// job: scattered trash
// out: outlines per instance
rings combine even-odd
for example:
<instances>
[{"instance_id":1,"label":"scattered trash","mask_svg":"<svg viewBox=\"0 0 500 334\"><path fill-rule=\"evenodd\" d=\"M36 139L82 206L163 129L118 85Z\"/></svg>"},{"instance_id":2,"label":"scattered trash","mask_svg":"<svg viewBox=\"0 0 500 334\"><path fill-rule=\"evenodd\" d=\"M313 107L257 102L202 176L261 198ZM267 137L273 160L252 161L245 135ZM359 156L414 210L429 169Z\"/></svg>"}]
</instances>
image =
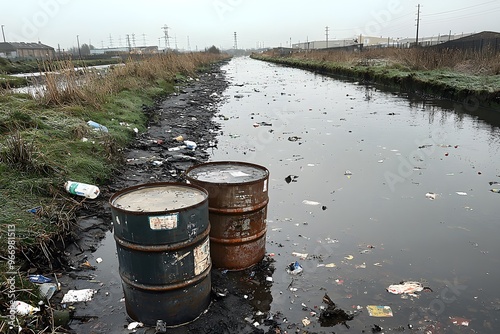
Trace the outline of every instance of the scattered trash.
<instances>
[{"instance_id":1,"label":"scattered trash","mask_svg":"<svg viewBox=\"0 0 500 334\"><path fill-rule=\"evenodd\" d=\"M496 193L500 193L500 189L492 189L489 191Z\"/></svg>"},{"instance_id":2,"label":"scattered trash","mask_svg":"<svg viewBox=\"0 0 500 334\"><path fill-rule=\"evenodd\" d=\"M40 311L40 308L35 307L21 301L14 301L11 306L11 310L14 310L17 315L30 315L39 311Z\"/></svg>"},{"instance_id":3,"label":"scattered trash","mask_svg":"<svg viewBox=\"0 0 500 334\"><path fill-rule=\"evenodd\" d=\"M61 303L84 302L90 301L95 293L97 292L97 290L91 289L83 289L81 290L70 290L64 295L62 300Z\"/></svg>"},{"instance_id":4,"label":"scattered trash","mask_svg":"<svg viewBox=\"0 0 500 334\"><path fill-rule=\"evenodd\" d=\"M460 326L469 326L470 320L460 317L449 317L453 324Z\"/></svg>"},{"instance_id":5,"label":"scattered trash","mask_svg":"<svg viewBox=\"0 0 500 334\"><path fill-rule=\"evenodd\" d=\"M335 268L336 266L336 264L334 263L328 263L330 264L326 264L325 267L328 268Z\"/></svg>"},{"instance_id":6,"label":"scattered trash","mask_svg":"<svg viewBox=\"0 0 500 334\"><path fill-rule=\"evenodd\" d=\"M323 205L322 208L322 209L324 212L327 208L328 207Z\"/></svg>"},{"instance_id":7,"label":"scattered trash","mask_svg":"<svg viewBox=\"0 0 500 334\"><path fill-rule=\"evenodd\" d=\"M272 123L265 122L264 122L257 123L261 126L272 126Z\"/></svg>"},{"instance_id":8,"label":"scattered trash","mask_svg":"<svg viewBox=\"0 0 500 334\"><path fill-rule=\"evenodd\" d=\"M437 196L437 194L429 192L425 194L426 198L427 198L431 200L435 200Z\"/></svg>"},{"instance_id":9,"label":"scattered trash","mask_svg":"<svg viewBox=\"0 0 500 334\"><path fill-rule=\"evenodd\" d=\"M127 326L128 331L129 330L134 330L138 328L142 327L145 325L141 322L133 322L131 323Z\"/></svg>"},{"instance_id":10,"label":"scattered trash","mask_svg":"<svg viewBox=\"0 0 500 334\"><path fill-rule=\"evenodd\" d=\"M352 176L352 172L350 170L346 170L344 173L344 175L350 177L348 176Z\"/></svg>"},{"instance_id":11,"label":"scattered trash","mask_svg":"<svg viewBox=\"0 0 500 334\"><path fill-rule=\"evenodd\" d=\"M302 137L294 136L290 136L289 138L288 136L288 141L294 142L300 140L301 138Z\"/></svg>"},{"instance_id":12,"label":"scattered trash","mask_svg":"<svg viewBox=\"0 0 500 334\"><path fill-rule=\"evenodd\" d=\"M303 270L302 266L297 262L299 261L295 261L295 262L290 263L287 268L287 273L294 275L296 275L300 274Z\"/></svg>"},{"instance_id":13,"label":"scattered trash","mask_svg":"<svg viewBox=\"0 0 500 334\"><path fill-rule=\"evenodd\" d=\"M57 310L53 309L52 312L55 326L67 326L70 320L70 311L68 310Z\"/></svg>"},{"instance_id":14,"label":"scattered trash","mask_svg":"<svg viewBox=\"0 0 500 334\"><path fill-rule=\"evenodd\" d=\"M80 267L89 268L93 269L94 268L90 263L88 260L80 264Z\"/></svg>"},{"instance_id":15,"label":"scattered trash","mask_svg":"<svg viewBox=\"0 0 500 334\"><path fill-rule=\"evenodd\" d=\"M463 196L467 196L467 193L465 192L456 192L457 195Z\"/></svg>"},{"instance_id":16,"label":"scattered trash","mask_svg":"<svg viewBox=\"0 0 500 334\"><path fill-rule=\"evenodd\" d=\"M89 126L96 130L97 130L108 133L108 129L107 127L100 124L91 120L90 119L87 123Z\"/></svg>"},{"instance_id":17,"label":"scattered trash","mask_svg":"<svg viewBox=\"0 0 500 334\"><path fill-rule=\"evenodd\" d=\"M493 181L489 182L489 184L490 186L500 184L500 182L494 181Z\"/></svg>"},{"instance_id":18,"label":"scattered trash","mask_svg":"<svg viewBox=\"0 0 500 334\"><path fill-rule=\"evenodd\" d=\"M366 267L366 263L363 263L359 265L355 265L355 268L358 269L365 269Z\"/></svg>"},{"instance_id":19,"label":"scattered trash","mask_svg":"<svg viewBox=\"0 0 500 334\"><path fill-rule=\"evenodd\" d=\"M43 298L45 298L48 300L50 300L53 295L58 289L58 285L55 283L43 283L39 285L40 296Z\"/></svg>"},{"instance_id":20,"label":"scattered trash","mask_svg":"<svg viewBox=\"0 0 500 334\"><path fill-rule=\"evenodd\" d=\"M233 96L238 99L245 97L244 96L243 94L242 94L237 94Z\"/></svg>"},{"instance_id":21,"label":"scattered trash","mask_svg":"<svg viewBox=\"0 0 500 334\"><path fill-rule=\"evenodd\" d=\"M345 260L352 260L354 258L353 255L349 255L343 258L347 259Z\"/></svg>"},{"instance_id":22,"label":"scattered trash","mask_svg":"<svg viewBox=\"0 0 500 334\"><path fill-rule=\"evenodd\" d=\"M174 151L178 151L182 149L186 148L186 145L181 145L183 146L179 146L166 149L170 152Z\"/></svg>"},{"instance_id":23,"label":"scattered trash","mask_svg":"<svg viewBox=\"0 0 500 334\"><path fill-rule=\"evenodd\" d=\"M307 258L308 254L306 253L304 253L292 252L292 255L295 256L296 256L302 259L303 260Z\"/></svg>"},{"instance_id":24,"label":"scattered trash","mask_svg":"<svg viewBox=\"0 0 500 334\"><path fill-rule=\"evenodd\" d=\"M267 282L273 282L273 278L269 276L267 276L266 279Z\"/></svg>"},{"instance_id":25,"label":"scattered trash","mask_svg":"<svg viewBox=\"0 0 500 334\"><path fill-rule=\"evenodd\" d=\"M391 308L392 307L388 306L370 305L366 306L366 307L370 316L375 317L393 317L393 313Z\"/></svg>"},{"instance_id":26,"label":"scattered trash","mask_svg":"<svg viewBox=\"0 0 500 334\"><path fill-rule=\"evenodd\" d=\"M286 177L285 180L287 183L296 182L297 182L297 180L299 176L294 175L290 175Z\"/></svg>"},{"instance_id":27,"label":"scattered trash","mask_svg":"<svg viewBox=\"0 0 500 334\"><path fill-rule=\"evenodd\" d=\"M157 320L155 330L156 333L166 333L167 329L166 323L162 320Z\"/></svg>"},{"instance_id":28,"label":"scattered trash","mask_svg":"<svg viewBox=\"0 0 500 334\"><path fill-rule=\"evenodd\" d=\"M101 259L100 257L96 259L97 264L98 263L101 263L103 261L102 258Z\"/></svg>"},{"instance_id":29,"label":"scattered trash","mask_svg":"<svg viewBox=\"0 0 500 334\"><path fill-rule=\"evenodd\" d=\"M302 323L305 328L307 326L310 325L311 322L307 317L303 319L302 318Z\"/></svg>"},{"instance_id":30,"label":"scattered trash","mask_svg":"<svg viewBox=\"0 0 500 334\"><path fill-rule=\"evenodd\" d=\"M46 277L42 275L29 275L28 278L30 282L35 283L47 283L52 282L52 279L48 277Z\"/></svg>"},{"instance_id":31,"label":"scattered trash","mask_svg":"<svg viewBox=\"0 0 500 334\"><path fill-rule=\"evenodd\" d=\"M42 209L42 207L40 206L39 206L26 210L27 212L35 214L39 213Z\"/></svg>"},{"instance_id":32,"label":"scattered trash","mask_svg":"<svg viewBox=\"0 0 500 334\"><path fill-rule=\"evenodd\" d=\"M98 187L94 185L90 185L88 184L71 181L67 181L64 185L66 191L72 194L85 197L91 199L95 199L100 193L100 191Z\"/></svg>"},{"instance_id":33,"label":"scattered trash","mask_svg":"<svg viewBox=\"0 0 500 334\"><path fill-rule=\"evenodd\" d=\"M347 314L343 309L337 308L335 304L326 293L323 298L323 302L327 304L326 308L322 309L319 317L319 321L322 327L332 327L338 324L342 324L348 328L349 328L346 322L351 320L355 317L351 314Z\"/></svg>"},{"instance_id":34,"label":"scattered trash","mask_svg":"<svg viewBox=\"0 0 500 334\"><path fill-rule=\"evenodd\" d=\"M383 328L375 324L374 324L372 328L371 329L372 333L381 333L383 329Z\"/></svg>"},{"instance_id":35,"label":"scattered trash","mask_svg":"<svg viewBox=\"0 0 500 334\"><path fill-rule=\"evenodd\" d=\"M424 289L423 285L419 282L413 281L409 281L405 282L401 282L400 284L390 285L387 289L387 291L393 294L411 294L413 293L422 291Z\"/></svg>"},{"instance_id":36,"label":"scattered trash","mask_svg":"<svg viewBox=\"0 0 500 334\"><path fill-rule=\"evenodd\" d=\"M174 139L179 142L185 141L184 140L184 139L182 135L180 135L174 138Z\"/></svg>"},{"instance_id":37,"label":"scattered trash","mask_svg":"<svg viewBox=\"0 0 500 334\"><path fill-rule=\"evenodd\" d=\"M185 139L184 143L188 149L195 150L197 146L197 144L195 142L186 140Z\"/></svg>"},{"instance_id":38,"label":"scattered trash","mask_svg":"<svg viewBox=\"0 0 500 334\"><path fill-rule=\"evenodd\" d=\"M315 201L305 200L303 200L302 203L306 205L311 205L313 206L320 205L320 203Z\"/></svg>"}]
</instances>

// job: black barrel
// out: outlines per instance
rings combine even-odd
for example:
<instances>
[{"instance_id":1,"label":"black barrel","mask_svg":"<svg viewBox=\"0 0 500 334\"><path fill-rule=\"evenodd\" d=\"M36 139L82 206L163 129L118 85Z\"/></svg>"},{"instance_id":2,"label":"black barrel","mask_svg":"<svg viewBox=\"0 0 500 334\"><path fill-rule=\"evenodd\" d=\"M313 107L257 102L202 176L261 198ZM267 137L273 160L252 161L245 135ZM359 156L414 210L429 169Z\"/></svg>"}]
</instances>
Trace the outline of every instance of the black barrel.
<instances>
[{"instance_id":1,"label":"black barrel","mask_svg":"<svg viewBox=\"0 0 500 334\"><path fill-rule=\"evenodd\" d=\"M208 192L202 188L194 185L164 182L138 185L118 191L110 198L114 227L114 232L127 313L133 319L151 326L161 319L168 326L176 326L192 321L208 308L210 301L211 282L210 275L211 264L209 248Z\"/></svg>"}]
</instances>

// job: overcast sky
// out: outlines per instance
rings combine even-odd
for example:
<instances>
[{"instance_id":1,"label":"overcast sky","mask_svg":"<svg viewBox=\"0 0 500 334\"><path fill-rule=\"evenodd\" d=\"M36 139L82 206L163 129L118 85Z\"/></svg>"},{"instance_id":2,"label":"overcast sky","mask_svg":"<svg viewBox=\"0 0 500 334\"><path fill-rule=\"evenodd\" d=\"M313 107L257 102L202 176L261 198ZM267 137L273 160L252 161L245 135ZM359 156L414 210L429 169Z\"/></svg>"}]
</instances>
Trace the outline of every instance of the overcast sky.
<instances>
[{"instance_id":1,"label":"overcast sky","mask_svg":"<svg viewBox=\"0 0 500 334\"><path fill-rule=\"evenodd\" d=\"M500 0L341 0L311 0L305 1L283 0L101 0L0 0L0 24L4 26L5 37L7 41L41 42L57 48L66 49L77 45L77 36L81 44L91 42L95 47L126 46L126 35L138 46L145 44L165 46L163 26L168 26L169 42L171 48L196 50L215 45L224 49L233 47L236 31L238 48L248 48L276 46L288 46L290 42L295 43L316 40L325 40L325 26L329 27L329 39L351 38L361 35L391 37L415 37L416 26L417 4L421 4L420 37L448 34L450 30L457 34L487 30L500 32Z\"/></svg>"}]
</instances>

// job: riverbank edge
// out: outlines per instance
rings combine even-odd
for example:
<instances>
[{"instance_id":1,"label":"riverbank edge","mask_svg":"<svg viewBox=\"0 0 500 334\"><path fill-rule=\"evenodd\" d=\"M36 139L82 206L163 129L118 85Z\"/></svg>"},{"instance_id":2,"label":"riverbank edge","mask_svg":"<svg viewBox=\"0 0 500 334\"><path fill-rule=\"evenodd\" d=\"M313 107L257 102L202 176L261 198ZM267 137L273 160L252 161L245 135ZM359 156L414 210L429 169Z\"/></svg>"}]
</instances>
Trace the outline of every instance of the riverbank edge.
<instances>
[{"instance_id":1,"label":"riverbank edge","mask_svg":"<svg viewBox=\"0 0 500 334\"><path fill-rule=\"evenodd\" d=\"M264 55L251 54L251 58L254 59L311 71L321 74L379 84L394 89L400 90L401 92L412 93L438 98L451 100L461 104L466 108L480 106L493 109L500 109L500 89L489 91L485 89L472 89L462 88L457 85L451 85L431 76L425 77L425 71L413 71L409 72L399 71L390 71L389 67L379 66L375 66L351 65L340 63L300 59L289 57L272 57Z\"/></svg>"},{"instance_id":2,"label":"riverbank edge","mask_svg":"<svg viewBox=\"0 0 500 334\"><path fill-rule=\"evenodd\" d=\"M15 278L15 286L22 286L22 292L17 300L33 303L39 299L36 293L30 292L37 286L27 280L27 270L44 267L51 268L52 264L43 263L48 259L43 247L37 243L23 249L22 254L14 254L16 269L11 270L7 262L2 261L11 253L0 253L2 259L0 267L2 282L6 282L5 276ZM160 84L155 82L149 89L156 92L154 96L145 91L144 87L138 89L136 99L121 102L121 109L133 109L140 113L144 114L144 123L140 125L142 129L147 129L154 116L154 112L161 103L193 80L177 79L185 76L179 73L171 82ZM51 246L51 254L48 256L58 263L54 258L62 255L67 242L76 226L73 222L62 227L57 224L58 231L51 234L50 239L44 241ZM116 155L116 166L111 167L111 174L101 181L103 185L108 184L116 175L124 150L137 139L136 136L127 135L127 141L120 143L120 147L113 151ZM224 57L215 61L202 64L197 68L192 77L208 72L214 67L220 67L229 61L230 57ZM72 213L67 213L68 217L78 218L75 209L84 211L92 209L95 205L91 202L86 203L84 199L76 202L75 206L69 209L63 206L59 211L68 210ZM42 219L37 213L33 214L27 213L32 215L33 222L42 225ZM16 232L12 238L14 245L22 241L16 228ZM7 321L3 315L0 319L0 334ZM8 294L0 296L0 304L5 304ZM45 261L28 260L31 255L36 256ZM40 203L45 203L48 199L40 194ZM5 227L15 225L7 225L7 220L1 219L2 223L6 223ZM119 103L113 100L110 104ZM55 190L62 193L65 191ZM68 198L73 196L67 194Z\"/></svg>"}]
</instances>

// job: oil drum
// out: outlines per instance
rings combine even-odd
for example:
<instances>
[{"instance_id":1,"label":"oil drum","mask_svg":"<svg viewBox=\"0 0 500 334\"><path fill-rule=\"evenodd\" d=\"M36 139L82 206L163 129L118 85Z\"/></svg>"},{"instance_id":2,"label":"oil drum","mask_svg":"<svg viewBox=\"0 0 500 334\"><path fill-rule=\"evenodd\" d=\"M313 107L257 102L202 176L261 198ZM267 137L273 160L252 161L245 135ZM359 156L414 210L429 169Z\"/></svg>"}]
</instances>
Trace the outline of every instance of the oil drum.
<instances>
[{"instance_id":1,"label":"oil drum","mask_svg":"<svg viewBox=\"0 0 500 334\"><path fill-rule=\"evenodd\" d=\"M182 183L159 182L138 185L121 190L114 194L110 199L119 266L119 270L123 288L127 313L133 319L148 325L155 325L159 319L169 326L176 326L192 321L208 308L210 301L211 284L210 271L211 267L209 237L210 227L208 213L208 192L199 186Z\"/></svg>"},{"instance_id":2,"label":"oil drum","mask_svg":"<svg viewBox=\"0 0 500 334\"><path fill-rule=\"evenodd\" d=\"M186 171L186 179L190 184L202 187L208 191L209 197L209 218L211 227L210 238L211 257L214 267L230 270L242 270L257 264L265 255L267 206L269 201L268 190L269 171L266 167L244 162L226 161L210 162L193 166Z\"/></svg>"}]
</instances>

